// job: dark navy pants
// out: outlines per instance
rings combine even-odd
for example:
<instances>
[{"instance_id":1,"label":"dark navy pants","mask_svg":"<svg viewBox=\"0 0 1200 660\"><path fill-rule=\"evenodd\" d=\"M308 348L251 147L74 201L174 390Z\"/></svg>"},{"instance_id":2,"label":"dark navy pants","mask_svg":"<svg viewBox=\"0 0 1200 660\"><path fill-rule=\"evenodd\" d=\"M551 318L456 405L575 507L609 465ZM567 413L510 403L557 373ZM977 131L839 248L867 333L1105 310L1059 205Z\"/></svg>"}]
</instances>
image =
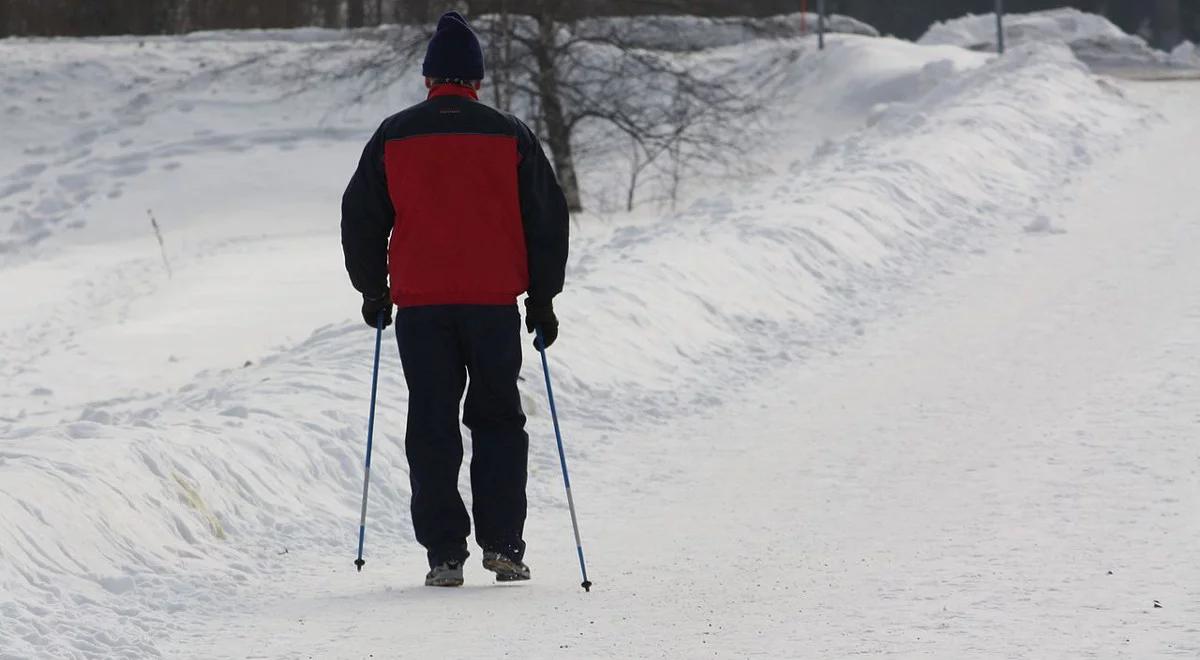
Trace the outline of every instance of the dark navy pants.
<instances>
[{"instance_id":1,"label":"dark navy pants","mask_svg":"<svg viewBox=\"0 0 1200 660\"><path fill-rule=\"evenodd\" d=\"M516 306L468 305L441 305L398 309L395 326L401 359L409 393L406 444L412 495L412 517L417 540L426 548L431 567L448 560L466 560L470 519L457 486L463 451L458 412L465 388L462 422L471 432L473 455L470 467L476 542L486 551L498 551L520 561L526 548L522 538L527 506L526 493L528 441L517 385L521 362L521 319Z\"/></svg>"}]
</instances>

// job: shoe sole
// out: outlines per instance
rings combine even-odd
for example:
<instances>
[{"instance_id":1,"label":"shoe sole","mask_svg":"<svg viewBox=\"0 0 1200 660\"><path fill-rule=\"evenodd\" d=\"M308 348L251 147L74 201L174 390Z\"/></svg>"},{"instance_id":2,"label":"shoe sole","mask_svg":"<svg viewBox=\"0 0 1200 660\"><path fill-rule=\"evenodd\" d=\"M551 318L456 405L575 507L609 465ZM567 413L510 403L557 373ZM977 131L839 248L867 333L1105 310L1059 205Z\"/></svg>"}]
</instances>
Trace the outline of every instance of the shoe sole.
<instances>
[{"instance_id":1,"label":"shoe sole","mask_svg":"<svg viewBox=\"0 0 1200 660\"><path fill-rule=\"evenodd\" d=\"M425 586L436 587L455 587L462 586L464 582L464 576L460 566L458 570L446 571L435 577L426 576Z\"/></svg>"},{"instance_id":2,"label":"shoe sole","mask_svg":"<svg viewBox=\"0 0 1200 660\"><path fill-rule=\"evenodd\" d=\"M464 581L462 577L442 577L444 578L426 579L425 586L436 587L458 587L463 585Z\"/></svg>"},{"instance_id":3,"label":"shoe sole","mask_svg":"<svg viewBox=\"0 0 1200 660\"><path fill-rule=\"evenodd\" d=\"M488 570L496 574L496 582L511 582L526 581L530 580L530 575L527 568L524 572L514 563L510 561L501 559L489 559L483 560L483 567Z\"/></svg>"}]
</instances>

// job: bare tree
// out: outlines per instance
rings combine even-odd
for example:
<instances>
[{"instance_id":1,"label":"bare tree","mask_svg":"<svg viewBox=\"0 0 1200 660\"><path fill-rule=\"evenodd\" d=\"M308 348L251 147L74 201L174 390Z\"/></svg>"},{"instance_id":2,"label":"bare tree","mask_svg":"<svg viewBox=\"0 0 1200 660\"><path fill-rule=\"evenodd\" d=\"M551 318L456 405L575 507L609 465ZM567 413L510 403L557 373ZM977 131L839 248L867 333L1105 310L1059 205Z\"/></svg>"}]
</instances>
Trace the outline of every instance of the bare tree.
<instances>
[{"instance_id":1,"label":"bare tree","mask_svg":"<svg viewBox=\"0 0 1200 660\"><path fill-rule=\"evenodd\" d=\"M563 103L562 74L559 69L560 51L558 41L558 23L550 13L542 13L534 17L537 22L536 37L525 40L525 44L533 56L536 67L534 79L549 143L555 160L556 169L570 210L582 210L582 204L571 141L571 122ZM543 7L551 3L543 1Z\"/></svg>"},{"instance_id":2,"label":"bare tree","mask_svg":"<svg viewBox=\"0 0 1200 660\"><path fill-rule=\"evenodd\" d=\"M514 94L508 63L513 61L512 15L508 10L508 0L499 0L499 9L495 24L492 29L496 38L486 39L487 61L492 69L490 84L494 106L506 112L512 112L512 102ZM497 62L501 66L494 66Z\"/></svg>"},{"instance_id":3,"label":"bare tree","mask_svg":"<svg viewBox=\"0 0 1200 660\"><path fill-rule=\"evenodd\" d=\"M1164 50L1170 50L1182 41L1182 32L1181 9L1179 0L1155 0L1154 27L1156 46Z\"/></svg>"},{"instance_id":4,"label":"bare tree","mask_svg":"<svg viewBox=\"0 0 1200 660\"><path fill-rule=\"evenodd\" d=\"M501 14L478 17L476 24L488 43L491 76L499 106L536 110L535 120L550 149L570 209L579 211L583 205L576 163L578 148L602 147L595 142L618 143L615 136L628 138L633 154L625 206L631 207L648 168L662 166L669 177L676 177L668 189L677 192L679 180L694 162L721 163L730 161L740 150L737 140L729 138L728 125L753 115L754 105L733 91L733 81L722 77L702 75L680 64L677 55L654 51L630 40L627 24L610 20L584 21L571 14L580 6L560 0L539 0L523 3L532 15L512 16L501 1Z\"/></svg>"}]
</instances>

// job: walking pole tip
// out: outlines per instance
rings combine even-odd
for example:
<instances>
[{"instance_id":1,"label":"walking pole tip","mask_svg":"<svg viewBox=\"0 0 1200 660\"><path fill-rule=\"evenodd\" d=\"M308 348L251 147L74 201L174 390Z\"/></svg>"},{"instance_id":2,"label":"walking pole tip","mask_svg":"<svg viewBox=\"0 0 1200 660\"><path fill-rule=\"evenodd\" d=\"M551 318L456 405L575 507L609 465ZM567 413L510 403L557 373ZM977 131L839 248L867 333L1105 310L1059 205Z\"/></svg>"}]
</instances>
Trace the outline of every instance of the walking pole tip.
<instances>
[{"instance_id":1,"label":"walking pole tip","mask_svg":"<svg viewBox=\"0 0 1200 660\"><path fill-rule=\"evenodd\" d=\"M584 580L581 584L585 591L586 592L590 593L590 587L592 586L592 582Z\"/></svg>"},{"instance_id":2,"label":"walking pole tip","mask_svg":"<svg viewBox=\"0 0 1200 660\"><path fill-rule=\"evenodd\" d=\"M365 564L365 560L360 558L356 559L354 563L357 569L357 571L361 573L362 569Z\"/></svg>"}]
</instances>

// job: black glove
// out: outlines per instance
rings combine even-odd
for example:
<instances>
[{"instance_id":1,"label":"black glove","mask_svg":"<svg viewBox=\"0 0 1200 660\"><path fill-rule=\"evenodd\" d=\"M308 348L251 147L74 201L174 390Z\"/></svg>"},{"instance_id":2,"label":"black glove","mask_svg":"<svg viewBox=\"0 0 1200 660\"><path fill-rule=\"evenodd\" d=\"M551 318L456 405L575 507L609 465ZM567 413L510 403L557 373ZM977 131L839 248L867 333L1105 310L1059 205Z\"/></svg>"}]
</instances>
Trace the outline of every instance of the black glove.
<instances>
[{"instance_id":1,"label":"black glove","mask_svg":"<svg viewBox=\"0 0 1200 660\"><path fill-rule=\"evenodd\" d=\"M363 295L362 316L367 325L377 329L380 311L384 311L383 320L383 328L388 327L392 322L392 304L389 292L385 292L376 296L371 296Z\"/></svg>"},{"instance_id":2,"label":"black glove","mask_svg":"<svg viewBox=\"0 0 1200 660\"><path fill-rule=\"evenodd\" d=\"M551 301L541 302L529 298L525 300L526 311L526 325L528 332L533 333L540 328L544 342L544 348L550 347L555 341L558 334L559 324ZM539 350L543 349L535 338L534 347Z\"/></svg>"}]
</instances>

